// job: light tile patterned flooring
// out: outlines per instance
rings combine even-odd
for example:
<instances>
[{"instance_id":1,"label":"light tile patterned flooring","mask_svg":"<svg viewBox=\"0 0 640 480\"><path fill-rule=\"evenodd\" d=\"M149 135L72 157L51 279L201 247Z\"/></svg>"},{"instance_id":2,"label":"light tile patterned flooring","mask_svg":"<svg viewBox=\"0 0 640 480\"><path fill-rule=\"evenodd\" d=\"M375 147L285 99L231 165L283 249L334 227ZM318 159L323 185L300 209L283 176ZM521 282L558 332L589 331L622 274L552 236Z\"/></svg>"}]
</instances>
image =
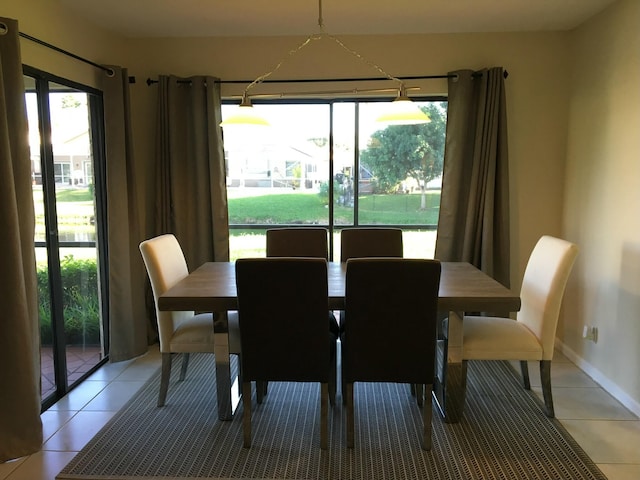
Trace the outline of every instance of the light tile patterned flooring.
<instances>
[{"instance_id":1,"label":"light tile patterned flooring","mask_svg":"<svg viewBox=\"0 0 640 480\"><path fill-rule=\"evenodd\" d=\"M155 346L147 354L135 360L106 365L42 415L45 442L42 451L28 457L0 464L0 480L53 480L56 475L95 434L131 397L160 366L160 356ZM596 463L610 480L640 480L640 419L626 409L560 353L555 354L552 370L552 381L556 414L566 428ZM540 384L537 365L531 363L530 370L532 389L541 396Z\"/></svg>"}]
</instances>

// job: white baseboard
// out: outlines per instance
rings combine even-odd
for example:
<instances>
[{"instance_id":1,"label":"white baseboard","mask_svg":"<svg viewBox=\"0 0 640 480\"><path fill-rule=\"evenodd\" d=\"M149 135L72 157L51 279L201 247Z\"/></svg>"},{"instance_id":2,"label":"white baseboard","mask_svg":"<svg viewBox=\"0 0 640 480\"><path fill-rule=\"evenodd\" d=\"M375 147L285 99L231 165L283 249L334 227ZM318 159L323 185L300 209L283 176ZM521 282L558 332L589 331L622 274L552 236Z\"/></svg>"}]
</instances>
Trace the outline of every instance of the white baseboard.
<instances>
[{"instance_id":1,"label":"white baseboard","mask_svg":"<svg viewBox=\"0 0 640 480\"><path fill-rule=\"evenodd\" d=\"M581 357L574 351L557 338L555 344L557 349L561 352L570 360L596 382L605 390L628 409L636 415L640 417L640 403L631 397L615 383L608 378L603 373Z\"/></svg>"}]
</instances>

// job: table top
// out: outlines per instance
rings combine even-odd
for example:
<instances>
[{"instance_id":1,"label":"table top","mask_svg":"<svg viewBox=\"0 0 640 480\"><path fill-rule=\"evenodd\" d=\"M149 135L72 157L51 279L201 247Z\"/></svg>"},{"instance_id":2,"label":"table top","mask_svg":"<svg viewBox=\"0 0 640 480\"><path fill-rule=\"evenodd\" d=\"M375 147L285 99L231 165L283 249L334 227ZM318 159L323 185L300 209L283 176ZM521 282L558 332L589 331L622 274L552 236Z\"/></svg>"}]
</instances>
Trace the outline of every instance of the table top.
<instances>
[{"instance_id":1,"label":"table top","mask_svg":"<svg viewBox=\"0 0 640 480\"><path fill-rule=\"evenodd\" d=\"M441 262L442 269L439 293L439 309L443 311L490 312L513 312L520 310L520 300L519 296L469 263L459 262ZM234 262L208 262L198 268L159 297L158 302L159 309L163 311L228 311L237 309L237 298ZM329 262L328 270L329 308L335 310L344 310L346 263Z\"/></svg>"}]
</instances>

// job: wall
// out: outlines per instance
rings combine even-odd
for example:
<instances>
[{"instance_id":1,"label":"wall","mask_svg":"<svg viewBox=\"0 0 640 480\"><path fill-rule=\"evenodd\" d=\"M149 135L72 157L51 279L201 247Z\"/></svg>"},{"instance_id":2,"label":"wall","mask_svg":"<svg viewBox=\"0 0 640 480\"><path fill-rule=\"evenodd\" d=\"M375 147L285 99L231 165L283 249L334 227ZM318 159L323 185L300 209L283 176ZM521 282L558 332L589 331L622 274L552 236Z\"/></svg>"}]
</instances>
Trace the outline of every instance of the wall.
<instances>
[{"instance_id":1,"label":"wall","mask_svg":"<svg viewBox=\"0 0 640 480\"><path fill-rule=\"evenodd\" d=\"M640 377L637 372L640 361L640 79L640 31L638 27L640 4L637 0L621 0L574 32L571 37L573 65L568 136L566 193L564 219L564 235L579 244L581 251L567 291L563 322L559 336L568 354L588 373L636 413L640 413ZM584 324L599 327L598 343L587 342L580 337Z\"/></svg>"},{"instance_id":2,"label":"wall","mask_svg":"<svg viewBox=\"0 0 640 480\"><path fill-rule=\"evenodd\" d=\"M90 25L70 12L66 11L56 2L48 0L0 0L0 16L17 19L20 31L61 48L99 64L119 64L123 59L123 39ZM90 86L98 88L101 80L102 71L94 67L60 54L27 39L21 38L20 44L23 63L59 76Z\"/></svg>"}]
</instances>

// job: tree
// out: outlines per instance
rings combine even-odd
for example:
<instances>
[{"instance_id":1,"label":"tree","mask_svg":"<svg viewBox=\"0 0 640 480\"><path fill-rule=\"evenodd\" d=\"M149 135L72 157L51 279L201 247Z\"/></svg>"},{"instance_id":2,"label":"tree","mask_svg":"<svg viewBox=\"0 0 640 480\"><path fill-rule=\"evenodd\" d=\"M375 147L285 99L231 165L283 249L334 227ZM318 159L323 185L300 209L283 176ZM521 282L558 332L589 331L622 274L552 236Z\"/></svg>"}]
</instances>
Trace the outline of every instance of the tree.
<instances>
[{"instance_id":1,"label":"tree","mask_svg":"<svg viewBox=\"0 0 640 480\"><path fill-rule=\"evenodd\" d=\"M407 179L414 179L420 187L422 195L421 204L422 209L426 208L426 201L425 190L428 182L442 175L446 124L446 106L441 102L434 102L420 108L429 116L431 121L425 124L409 125L393 125L373 133L366 149L360 153L360 164L371 171L377 182L378 188L386 192L390 192L396 189L399 184Z\"/></svg>"}]
</instances>

